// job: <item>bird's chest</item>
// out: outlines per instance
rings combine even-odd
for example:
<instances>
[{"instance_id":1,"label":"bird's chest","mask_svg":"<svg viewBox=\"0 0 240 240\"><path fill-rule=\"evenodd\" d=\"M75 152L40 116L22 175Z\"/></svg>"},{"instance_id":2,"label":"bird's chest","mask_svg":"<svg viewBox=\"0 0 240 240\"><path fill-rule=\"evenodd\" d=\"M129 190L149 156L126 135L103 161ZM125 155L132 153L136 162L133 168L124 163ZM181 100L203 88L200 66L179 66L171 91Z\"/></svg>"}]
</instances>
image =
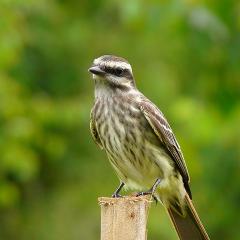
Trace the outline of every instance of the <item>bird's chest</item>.
<instances>
[{"instance_id":1,"label":"bird's chest","mask_svg":"<svg viewBox=\"0 0 240 240\"><path fill-rule=\"evenodd\" d=\"M117 102L107 101L109 102L101 102L95 111L95 124L102 144L105 149L112 164L119 175L123 175L128 172L127 176L132 175L131 178L135 179L145 175L142 171L149 170L155 176L155 171L152 164L145 166L143 162L148 162L150 158L153 158L155 153L152 150L152 145L157 144L157 139L148 123L137 104L127 104L121 101ZM120 177L124 179L124 176Z\"/></svg>"},{"instance_id":2,"label":"bird's chest","mask_svg":"<svg viewBox=\"0 0 240 240\"><path fill-rule=\"evenodd\" d=\"M126 104L121 101L116 102L101 102L96 105L95 110L95 123L99 137L103 146L107 153L109 159L120 179L132 188L140 189L140 186L150 187L157 178L163 176L163 169L170 169L169 161L167 161L168 157L165 152L165 151L159 148L159 140L155 134L141 111L136 104Z\"/></svg>"},{"instance_id":3,"label":"bird's chest","mask_svg":"<svg viewBox=\"0 0 240 240\"><path fill-rule=\"evenodd\" d=\"M139 142L143 141L144 137L144 126L146 125L146 121L142 115L140 109L134 104L130 105L120 101L118 102L111 100L99 103L99 107L100 108L96 109L95 120L98 133L104 147L108 152L114 155L120 154L124 151L127 151L128 146L134 146Z\"/></svg>"}]
</instances>

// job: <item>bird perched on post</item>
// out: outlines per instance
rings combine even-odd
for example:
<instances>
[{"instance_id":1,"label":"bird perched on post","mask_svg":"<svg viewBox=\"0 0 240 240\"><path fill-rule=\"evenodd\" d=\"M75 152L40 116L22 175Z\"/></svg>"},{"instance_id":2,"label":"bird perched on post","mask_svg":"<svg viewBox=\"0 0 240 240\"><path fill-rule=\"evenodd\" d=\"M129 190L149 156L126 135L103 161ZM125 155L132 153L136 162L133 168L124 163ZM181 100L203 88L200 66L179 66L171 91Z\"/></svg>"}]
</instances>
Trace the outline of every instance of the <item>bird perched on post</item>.
<instances>
[{"instance_id":1,"label":"bird perched on post","mask_svg":"<svg viewBox=\"0 0 240 240\"><path fill-rule=\"evenodd\" d=\"M177 232L180 239L189 240L205 240L209 238L205 230L191 201L192 197L189 185L189 176L185 161L179 145L172 130L162 112L148 99L137 89L134 79L131 66L125 58L109 55L104 55L94 60L93 65L88 70L93 74L95 85L95 102L91 112L90 128L93 138L98 146L105 151L112 166L116 172L121 182L117 190L114 192L113 197L120 197L119 193L124 184L128 188L146 192L141 192L138 194L152 194L161 201L166 208Z\"/></svg>"}]
</instances>

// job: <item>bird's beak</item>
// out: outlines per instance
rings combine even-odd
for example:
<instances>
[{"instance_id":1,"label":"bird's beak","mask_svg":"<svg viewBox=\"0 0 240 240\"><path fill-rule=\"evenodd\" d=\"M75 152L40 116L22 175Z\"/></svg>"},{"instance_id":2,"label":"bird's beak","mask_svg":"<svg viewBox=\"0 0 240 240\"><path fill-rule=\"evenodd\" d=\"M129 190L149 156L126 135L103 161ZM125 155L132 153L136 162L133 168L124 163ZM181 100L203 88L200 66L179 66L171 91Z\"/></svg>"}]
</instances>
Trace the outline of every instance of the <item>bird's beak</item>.
<instances>
[{"instance_id":1,"label":"bird's beak","mask_svg":"<svg viewBox=\"0 0 240 240\"><path fill-rule=\"evenodd\" d=\"M90 68L89 67L88 71L96 75L102 75L106 73L102 70L101 70L99 66L94 66Z\"/></svg>"}]
</instances>

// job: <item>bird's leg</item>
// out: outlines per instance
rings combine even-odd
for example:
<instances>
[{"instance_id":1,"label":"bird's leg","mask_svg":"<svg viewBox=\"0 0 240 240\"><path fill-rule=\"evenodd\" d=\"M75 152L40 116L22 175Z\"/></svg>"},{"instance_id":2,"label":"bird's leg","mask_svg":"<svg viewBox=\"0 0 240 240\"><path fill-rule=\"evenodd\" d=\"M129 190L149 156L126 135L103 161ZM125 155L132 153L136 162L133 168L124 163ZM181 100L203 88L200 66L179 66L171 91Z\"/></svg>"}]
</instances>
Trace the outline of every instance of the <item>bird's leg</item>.
<instances>
[{"instance_id":1,"label":"bird's leg","mask_svg":"<svg viewBox=\"0 0 240 240\"><path fill-rule=\"evenodd\" d=\"M117 198L122 196L119 194L119 193L124 185L125 185L122 181L121 184L119 186L112 195L113 198Z\"/></svg>"},{"instance_id":2,"label":"bird's leg","mask_svg":"<svg viewBox=\"0 0 240 240\"><path fill-rule=\"evenodd\" d=\"M155 182L154 185L150 188L151 189L145 192L141 192L137 193L136 197L137 196L149 195L153 195L152 196L156 202L157 204L158 200L156 197L155 195L154 197L154 193L158 185L159 185L161 181L162 180L158 178Z\"/></svg>"}]
</instances>

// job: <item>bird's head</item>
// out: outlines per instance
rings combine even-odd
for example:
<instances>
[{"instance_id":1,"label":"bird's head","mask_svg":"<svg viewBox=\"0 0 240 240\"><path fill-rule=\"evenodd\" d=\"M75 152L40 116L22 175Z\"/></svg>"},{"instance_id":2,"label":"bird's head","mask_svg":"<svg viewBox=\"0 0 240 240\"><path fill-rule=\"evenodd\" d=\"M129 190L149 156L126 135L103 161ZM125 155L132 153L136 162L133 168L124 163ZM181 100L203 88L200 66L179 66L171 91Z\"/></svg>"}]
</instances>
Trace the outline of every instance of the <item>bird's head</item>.
<instances>
[{"instance_id":1,"label":"bird's head","mask_svg":"<svg viewBox=\"0 0 240 240\"><path fill-rule=\"evenodd\" d=\"M126 88L135 87L135 82L133 77L131 65L128 62L128 61L123 58L111 55L104 55L100 57L95 59L93 63L92 67L89 68L89 73L90 71L93 75L93 80L94 78L96 84L104 85L109 86L115 88Z\"/></svg>"}]
</instances>

